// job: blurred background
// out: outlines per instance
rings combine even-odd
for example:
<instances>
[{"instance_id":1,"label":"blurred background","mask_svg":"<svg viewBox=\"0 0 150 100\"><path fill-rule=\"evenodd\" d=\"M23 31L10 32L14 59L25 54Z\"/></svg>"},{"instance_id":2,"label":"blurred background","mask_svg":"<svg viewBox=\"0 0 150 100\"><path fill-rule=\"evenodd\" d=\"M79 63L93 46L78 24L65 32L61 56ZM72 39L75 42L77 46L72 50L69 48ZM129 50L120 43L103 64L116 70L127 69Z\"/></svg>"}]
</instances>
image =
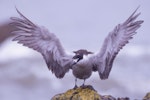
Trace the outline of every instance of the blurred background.
<instances>
[{"instance_id":1,"label":"blurred background","mask_svg":"<svg viewBox=\"0 0 150 100\"><path fill-rule=\"evenodd\" d=\"M100 94L105 95L112 95L118 97L129 97L139 99L143 97L146 93L150 91L150 35L150 16L149 12L150 6L149 7L150 1L148 0L108 0L103 1L101 0L54 0L0 0L0 66L0 100L48 100L56 94L64 92L69 89L74 87L74 77L71 72L67 73L63 79L57 79L48 69L41 55L35 51L16 43L17 42L12 42L13 35L9 32L15 29L9 26L10 21L9 17L19 17L15 9L15 6L28 18L35 23L39 25L47 27L49 31L55 33L58 37L62 43L65 49L69 52L83 48L91 51L96 52L100 49L104 39L111 30L118 24L124 22L140 4L140 9L137 11L143 13L137 18L145 21L142 26L137 32L138 32L126 47L121 51L117 57L114 62L113 67L108 80L100 80L98 73L94 73L85 83L92 85ZM79 81L78 85L82 85L82 81Z\"/></svg>"}]
</instances>

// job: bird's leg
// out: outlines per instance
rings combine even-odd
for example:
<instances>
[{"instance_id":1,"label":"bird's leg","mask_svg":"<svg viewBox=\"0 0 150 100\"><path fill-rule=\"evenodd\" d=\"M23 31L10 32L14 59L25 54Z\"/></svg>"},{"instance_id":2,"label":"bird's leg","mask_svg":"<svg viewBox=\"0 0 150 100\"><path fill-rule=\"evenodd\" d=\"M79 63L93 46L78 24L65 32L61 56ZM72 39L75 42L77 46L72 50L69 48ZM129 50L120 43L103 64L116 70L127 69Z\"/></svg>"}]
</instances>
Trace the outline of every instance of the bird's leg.
<instances>
[{"instance_id":1,"label":"bird's leg","mask_svg":"<svg viewBox=\"0 0 150 100\"><path fill-rule=\"evenodd\" d=\"M87 79L84 79L84 81L81 87L85 88L83 87L85 87L85 80Z\"/></svg>"},{"instance_id":2,"label":"bird's leg","mask_svg":"<svg viewBox=\"0 0 150 100\"><path fill-rule=\"evenodd\" d=\"M75 85L73 89L74 89L78 88L77 83L77 78L75 78Z\"/></svg>"}]
</instances>

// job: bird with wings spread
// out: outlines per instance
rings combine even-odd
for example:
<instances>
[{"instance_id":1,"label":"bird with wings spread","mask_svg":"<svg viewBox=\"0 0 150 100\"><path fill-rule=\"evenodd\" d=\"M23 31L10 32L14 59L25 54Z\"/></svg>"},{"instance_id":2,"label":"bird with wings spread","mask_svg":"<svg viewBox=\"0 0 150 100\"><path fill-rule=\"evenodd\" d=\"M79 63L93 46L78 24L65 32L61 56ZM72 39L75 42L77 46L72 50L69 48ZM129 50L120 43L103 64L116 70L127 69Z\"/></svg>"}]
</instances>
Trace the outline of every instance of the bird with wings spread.
<instances>
[{"instance_id":1,"label":"bird with wings spread","mask_svg":"<svg viewBox=\"0 0 150 100\"><path fill-rule=\"evenodd\" d=\"M72 70L72 72L75 77L75 87L77 79L83 79L85 83L86 79L90 77L93 71L97 71L98 72L101 79L107 79L109 75L113 65L113 62L116 56L119 52L129 41L137 32L135 31L140 27L143 22L143 20L136 20L140 13L135 14L138 8L137 8L126 21L122 23L117 25L108 35L105 39L100 51L96 54L92 52L82 49L75 51L74 50L75 55L70 55L66 53L60 41L55 34L50 32L44 27L37 25L32 22L16 9L19 14L22 18L12 17L11 16L12 23L10 24L14 26L18 29L14 31L11 33L15 33L16 37L13 40L35 50L42 54L45 61L49 70L53 73L54 73L57 78L63 78L66 73L70 70ZM88 56L86 58L86 60L84 56Z\"/></svg>"}]
</instances>

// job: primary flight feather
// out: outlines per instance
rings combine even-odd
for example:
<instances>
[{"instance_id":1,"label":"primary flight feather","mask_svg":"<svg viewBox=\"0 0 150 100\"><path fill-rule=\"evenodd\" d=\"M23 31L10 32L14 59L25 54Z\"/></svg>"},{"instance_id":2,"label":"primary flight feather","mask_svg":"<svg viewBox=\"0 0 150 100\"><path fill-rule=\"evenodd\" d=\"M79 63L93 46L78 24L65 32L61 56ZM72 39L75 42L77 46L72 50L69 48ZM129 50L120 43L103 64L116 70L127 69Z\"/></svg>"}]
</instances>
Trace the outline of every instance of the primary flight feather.
<instances>
[{"instance_id":1,"label":"primary flight feather","mask_svg":"<svg viewBox=\"0 0 150 100\"><path fill-rule=\"evenodd\" d=\"M109 75L112 68L113 62L116 56L119 52L129 41L136 33L136 30L140 27L143 22L143 20L136 20L140 13L136 14L137 8L126 21L122 23L117 25L108 35L105 39L101 49L96 55L92 52L82 49L75 51L74 50L75 56L69 55L66 53L60 41L56 36L55 34L50 32L45 28L37 25L32 22L16 9L19 14L22 18L12 17L11 16L12 21L11 25L15 26L18 29L14 31L11 33L15 33L16 36L13 40L35 50L41 53L42 54L49 69L50 70L54 73L57 78L63 78L66 72L68 72L71 68L73 73L73 74L76 78L82 79L86 79L90 77L93 71L98 71L99 75L101 79L107 79ZM92 56L87 56L87 59L84 59L84 55L90 55ZM77 61L74 60L76 59Z\"/></svg>"}]
</instances>

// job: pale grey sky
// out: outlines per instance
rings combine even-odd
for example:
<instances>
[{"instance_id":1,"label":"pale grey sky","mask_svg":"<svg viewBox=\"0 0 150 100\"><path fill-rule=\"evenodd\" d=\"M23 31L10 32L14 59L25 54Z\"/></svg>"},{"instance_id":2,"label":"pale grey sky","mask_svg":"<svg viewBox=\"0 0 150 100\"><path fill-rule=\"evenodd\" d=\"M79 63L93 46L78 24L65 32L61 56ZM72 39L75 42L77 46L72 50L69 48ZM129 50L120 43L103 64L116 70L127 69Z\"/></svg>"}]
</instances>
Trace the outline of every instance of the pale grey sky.
<instances>
[{"instance_id":1,"label":"pale grey sky","mask_svg":"<svg viewBox=\"0 0 150 100\"><path fill-rule=\"evenodd\" d=\"M127 1L114 0L110 1L106 0L105 1L99 0L79 0L74 1L66 0L59 1L49 0L43 0L45 1L39 0L40 1L34 0L3 0L1 1L0 12L3 13L0 18L0 22L12 16L17 16L17 12L15 10L15 6L26 16L31 20L37 24L40 25L44 26L48 28L50 32L52 32L56 34L64 44L65 47L68 48L74 49L85 48L95 50L100 49L96 47L100 47L105 37L117 24L121 23L127 19L131 14L140 4L141 8L137 11L142 13L139 19L143 19L145 21L141 28L141 29L138 30L138 35L131 41L137 44L142 44L149 45L150 40L149 39L149 33L150 20L149 7L150 1L146 0L125 0ZM90 40L88 41L83 41L83 39L86 40Z\"/></svg>"}]
</instances>

